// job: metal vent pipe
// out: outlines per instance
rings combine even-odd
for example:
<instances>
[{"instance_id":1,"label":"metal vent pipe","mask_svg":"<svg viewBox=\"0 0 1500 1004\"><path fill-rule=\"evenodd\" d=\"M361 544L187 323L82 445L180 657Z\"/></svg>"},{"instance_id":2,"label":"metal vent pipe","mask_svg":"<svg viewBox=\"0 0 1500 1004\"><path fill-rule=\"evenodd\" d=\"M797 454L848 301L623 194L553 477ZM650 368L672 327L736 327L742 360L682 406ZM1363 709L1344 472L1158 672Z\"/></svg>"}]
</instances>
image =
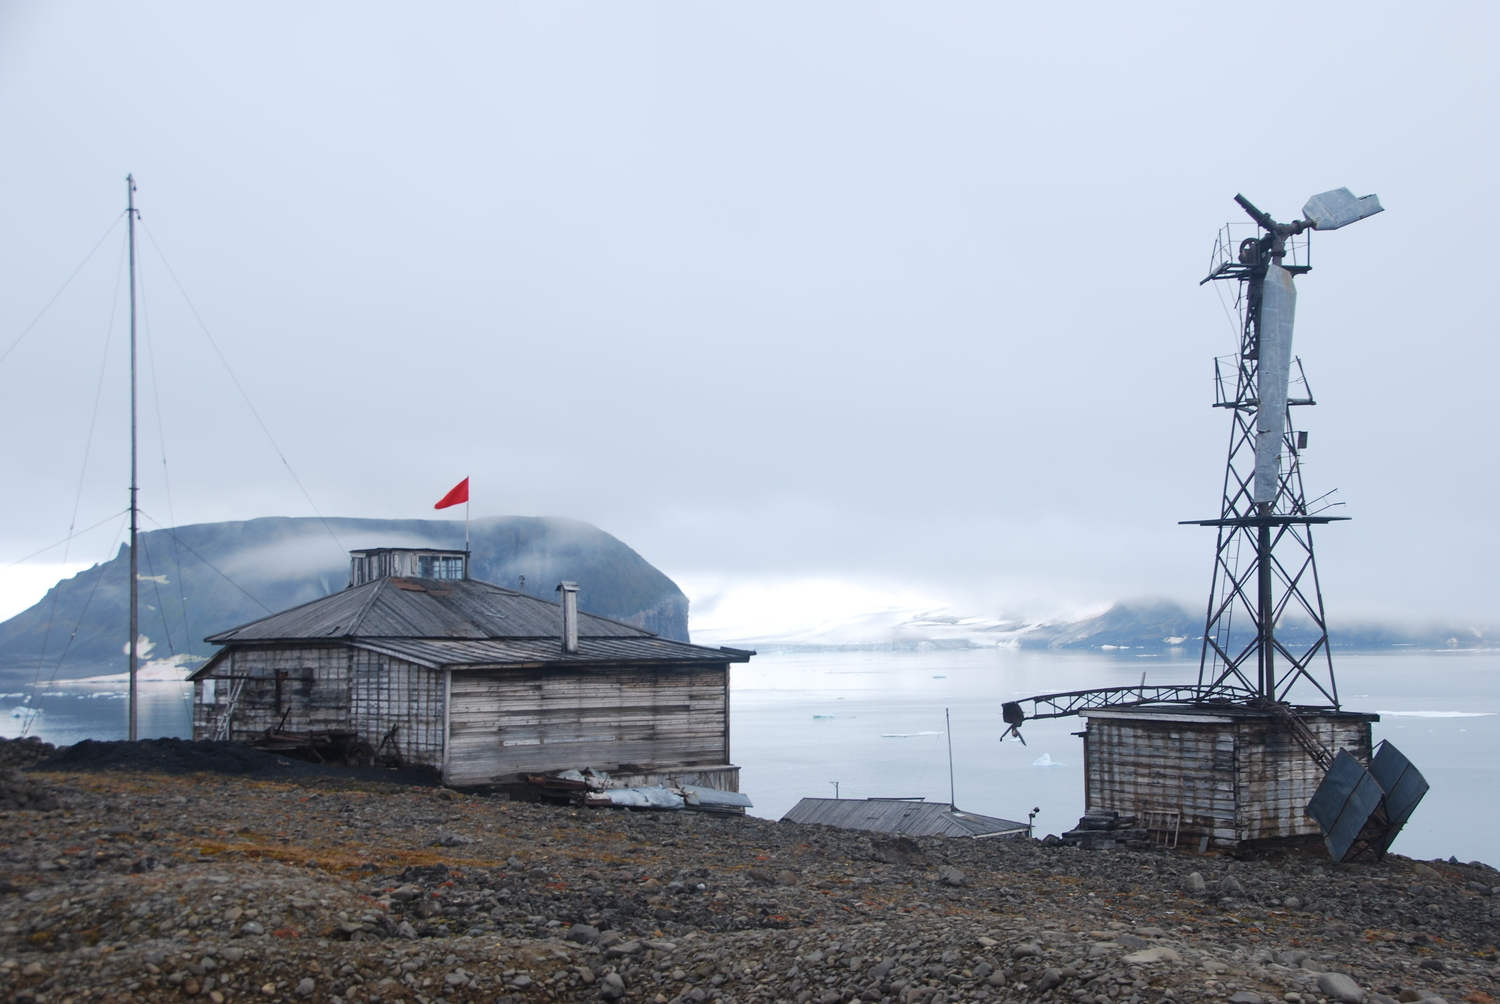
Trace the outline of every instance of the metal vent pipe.
<instances>
[{"instance_id":1,"label":"metal vent pipe","mask_svg":"<svg viewBox=\"0 0 1500 1004\"><path fill-rule=\"evenodd\" d=\"M568 581L562 581L555 589L562 594L562 651L567 654L577 654L579 649L577 600L578 584Z\"/></svg>"}]
</instances>

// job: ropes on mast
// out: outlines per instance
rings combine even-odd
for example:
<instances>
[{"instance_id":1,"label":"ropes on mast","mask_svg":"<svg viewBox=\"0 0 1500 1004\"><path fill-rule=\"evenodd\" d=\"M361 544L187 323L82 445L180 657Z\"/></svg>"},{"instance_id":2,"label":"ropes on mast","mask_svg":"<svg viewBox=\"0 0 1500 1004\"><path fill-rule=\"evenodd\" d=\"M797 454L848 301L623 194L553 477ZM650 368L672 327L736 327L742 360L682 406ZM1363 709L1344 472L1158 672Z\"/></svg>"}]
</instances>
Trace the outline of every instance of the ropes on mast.
<instances>
[{"instance_id":1,"label":"ropes on mast","mask_svg":"<svg viewBox=\"0 0 1500 1004\"><path fill-rule=\"evenodd\" d=\"M76 268L47 302L36 316L22 331L4 352L0 354L0 362L4 361L20 344L37 324L41 321L51 307L88 263L118 225L120 219L126 214L122 212Z\"/></svg>"},{"instance_id":2,"label":"ropes on mast","mask_svg":"<svg viewBox=\"0 0 1500 1004\"><path fill-rule=\"evenodd\" d=\"M204 334L259 426L296 485L339 550L341 555L347 554L347 550L298 477L225 356L198 311L150 230L142 223L148 237Z\"/></svg>"}]
</instances>

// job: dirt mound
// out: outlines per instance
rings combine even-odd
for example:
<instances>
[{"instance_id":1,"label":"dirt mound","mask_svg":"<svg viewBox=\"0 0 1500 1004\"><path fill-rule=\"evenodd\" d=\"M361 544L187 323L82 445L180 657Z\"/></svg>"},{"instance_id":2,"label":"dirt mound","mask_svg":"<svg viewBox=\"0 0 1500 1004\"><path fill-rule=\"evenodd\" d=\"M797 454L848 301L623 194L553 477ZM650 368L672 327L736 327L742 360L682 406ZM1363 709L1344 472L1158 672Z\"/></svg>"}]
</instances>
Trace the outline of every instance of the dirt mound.
<instances>
[{"instance_id":1,"label":"dirt mound","mask_svg":"<svg viewBox=\"0 0 1500 1004\"><path fill-rule=\"evenodd\" d=\"M435 775L428 771L415 769L397 770L346 767L312 763L254 749L233 741L196 741L174 738L157 738L133 742L86 740L58 750L31 769L49 771L143 770L171 774L215 773L258 778L332 778L400 784L433 785L437 783Z\"/></svg>"},{"instance_id":2,"label":"dirt mound","mask_svg":"<svg viewBox=\"0 0 1500 1004\"><path fill-rule=\"evenodd\" d=\"M37 735L24 738L12 739L0 738L0 768L17 768L30 766L54 754L57 748L53 744L45 743Z\"/></svg>"}]
</instances>

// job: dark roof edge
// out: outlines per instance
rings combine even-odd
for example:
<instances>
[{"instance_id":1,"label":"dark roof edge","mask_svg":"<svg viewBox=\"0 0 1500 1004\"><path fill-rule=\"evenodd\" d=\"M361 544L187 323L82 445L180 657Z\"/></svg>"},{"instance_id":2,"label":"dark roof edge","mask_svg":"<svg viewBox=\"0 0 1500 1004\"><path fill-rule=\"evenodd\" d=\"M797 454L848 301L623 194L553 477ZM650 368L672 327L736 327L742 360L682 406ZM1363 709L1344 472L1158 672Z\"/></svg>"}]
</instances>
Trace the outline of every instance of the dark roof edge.
<instances>
[{"instance_id":1,"label":"dark roof edge","mask_svg":"<svg viewBox=\"0 0 1500 1004\"><path fill-rule=\"evenodd\" d=\"M632 659L616 658L527 661L508 662L496 661L471 663L449 662L416 657L409 653L379 645L379 639L344 639L341 644L389 656L435 669L449 669L462 672L513 669L538 669L589 666L618 666L712 664L749 661L749 654L733 655L704 647L662 639L670 644L681 645L698 650L692 656L674 659L661 657ZM417 640L401 638L392 640L405 641Z\"/></svg>"}]
</instances>

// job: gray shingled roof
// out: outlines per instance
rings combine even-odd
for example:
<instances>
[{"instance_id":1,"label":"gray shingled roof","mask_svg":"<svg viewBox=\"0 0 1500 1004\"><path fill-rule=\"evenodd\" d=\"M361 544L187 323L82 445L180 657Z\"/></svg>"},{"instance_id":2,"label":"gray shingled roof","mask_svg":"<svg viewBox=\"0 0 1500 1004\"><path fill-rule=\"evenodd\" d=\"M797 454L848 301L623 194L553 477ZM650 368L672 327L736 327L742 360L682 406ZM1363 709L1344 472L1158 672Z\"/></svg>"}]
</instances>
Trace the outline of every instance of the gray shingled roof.
<instances>
[{"instance_id":1,"label":"gray shingled roof","mask_svg":"<svg viewBox=\"0 0 1500 1004\"><path fill-rule=\"evenodd\" d=\"M562 653L559 638L472 641L440 641L401 639L376 639L355 641L355 647L383 653L432 668L477 669L496 667L508 668L587 664L592 665L642 663L646 664L747 662L752 653L726 648L711 648L649 636L641 637L581 638L578 653Z\"/></svg>"},{"instance_id":2,"label":"gray shingled roof","mask_svg":"<svg viewBox=\"0 0 1500 1004\"><path fill-rule=\"evenodd\" d=\"M193 673L190 680L208 676L230 649L239 645L262 646L286 643L327 642L349 644L435 668L470 669L543 666L746 662L753 653L724 648L717 649L664 639L645 630L580 611L578 653L561 651L561 605L477 580L445 580L390 577L372 581L206 638L209 643L228 646Z\"/></svg>"},{"instance_id":3,"label":"gray shingled roof","mask_svg":"<svg viewBox=\"0 0 1500 1004\"><path fill-rule=\"evenodd\" d=\"M477 580L444 580L388 577L372 581L206 638L207 643L222 645L246 642L332 640L367 638L448 639L494 640L561 637L561 605ZM578 624L580 638L656 638L651 632L580 611Z\"/></svg>"},{"instance_id":4,"label":"gray shingled roof","mask_svg":"<svg viewBox=\"0 0 1500 1004\"><path fill-rule=\"evenodd\" d=\"M904 799L848 799L804 798L782 817L782 821L914 836L999 837L1025 834L1028 830L1027 824L960 810L948 803L936 803Z\"/></svg>"}]
</instances>

